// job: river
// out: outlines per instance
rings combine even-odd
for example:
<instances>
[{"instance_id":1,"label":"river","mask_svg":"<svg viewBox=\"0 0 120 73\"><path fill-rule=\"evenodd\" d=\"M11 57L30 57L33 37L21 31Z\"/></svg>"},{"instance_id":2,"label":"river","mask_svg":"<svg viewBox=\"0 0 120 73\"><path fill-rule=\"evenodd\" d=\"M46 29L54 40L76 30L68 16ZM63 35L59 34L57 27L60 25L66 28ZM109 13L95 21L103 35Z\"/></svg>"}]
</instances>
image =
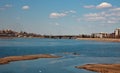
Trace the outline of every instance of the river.
<instances>
[{"instance_id":1,"label":"river","mask_svg":"<svg viewBox=\"0 0 120 73\"><path fill-rule=\"evenodd\" d=\"M31 38L15 38L11 39L0 39L0 57L12 56L23 55L40 54L50 54L54 55L63 56L59 58L50 58L44 59L46 58L33 60L20 61L12 62L8 64L2 65L0 65L0 73L96 73L94 72L93 72L81 69L76 69L75 66L94 63L108 63L106 64L115 63L120 63L120 43L110 42L104 42L90 41L84 40L66 39L49 39Z\"/></svg>"}]
</instances>

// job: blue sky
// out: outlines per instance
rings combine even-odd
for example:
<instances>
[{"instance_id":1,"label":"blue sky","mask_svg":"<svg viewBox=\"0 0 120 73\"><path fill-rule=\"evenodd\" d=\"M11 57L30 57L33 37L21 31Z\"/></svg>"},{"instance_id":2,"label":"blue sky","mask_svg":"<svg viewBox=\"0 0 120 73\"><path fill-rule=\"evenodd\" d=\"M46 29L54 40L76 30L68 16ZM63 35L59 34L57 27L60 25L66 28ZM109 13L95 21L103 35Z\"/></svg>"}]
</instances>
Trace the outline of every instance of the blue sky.
<instances>
[{"instance_id":1,"label":"blue sky","mask_svg":"<svg viewBox=\"0 0 120 73\"><path fill-rule=\"evenodd\" d=\"M62 35L66 34L69 35L88 34L99 32L113 32L114 30L115 29L120 27L120 0L0 0L0 29L10 29L18 31L24 30L23 31L36 33L43 34L58 35Z\"/></svg>"}]
</instances>

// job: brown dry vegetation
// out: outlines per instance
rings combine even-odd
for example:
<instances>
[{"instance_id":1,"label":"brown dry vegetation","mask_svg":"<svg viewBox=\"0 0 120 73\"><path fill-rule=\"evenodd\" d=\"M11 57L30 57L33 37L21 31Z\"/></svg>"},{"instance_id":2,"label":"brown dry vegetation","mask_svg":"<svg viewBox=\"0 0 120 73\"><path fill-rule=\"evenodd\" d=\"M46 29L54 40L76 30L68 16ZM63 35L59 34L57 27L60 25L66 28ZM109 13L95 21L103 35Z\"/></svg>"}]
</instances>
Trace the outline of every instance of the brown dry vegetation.
<instances>
[{"instance_id":1,"label":"brown dry vegetation","mask_svg":"<svg viewBox=\"0 0 120 73\"><path fill-rule=\"evenodd\" d=\"M55 56L47 54L38 54L36 55L32 55L18 56L12 56L1 58L0 59L0 64L6 64L10 62L15 61L27 60L31 60L41 58L58 58L58 56Z\"/></svg>"},{"instance_id":2,"label":"brown dry vegetation","mask_svg":"<svg viewBox=\"0 0 120 73\"><path fill-rule=\"evenodd\" d=\"M89 70L92 71L102 73L120 73L120 64L85 64L87 65L80 66L76 66L76 68Z\"/></svg>"}]
</instances>

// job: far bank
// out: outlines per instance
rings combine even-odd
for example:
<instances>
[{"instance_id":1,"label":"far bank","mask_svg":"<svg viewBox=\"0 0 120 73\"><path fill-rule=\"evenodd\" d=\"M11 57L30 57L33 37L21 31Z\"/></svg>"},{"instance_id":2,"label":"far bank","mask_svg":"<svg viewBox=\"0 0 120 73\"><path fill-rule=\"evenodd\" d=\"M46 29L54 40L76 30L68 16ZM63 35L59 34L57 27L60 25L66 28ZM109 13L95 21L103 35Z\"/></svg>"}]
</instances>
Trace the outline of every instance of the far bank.
<instances>
[{"instance_id":1,"label":"far bank","mask_svg":"<svg viewBox=\"0 0 120 73\"><path fill-rule=\"evenodd\" d=\"M108 38L77 38L77 40L87 40L96 41L109 42L120 42L120 39Z\"/></svg>"}]
</instances>

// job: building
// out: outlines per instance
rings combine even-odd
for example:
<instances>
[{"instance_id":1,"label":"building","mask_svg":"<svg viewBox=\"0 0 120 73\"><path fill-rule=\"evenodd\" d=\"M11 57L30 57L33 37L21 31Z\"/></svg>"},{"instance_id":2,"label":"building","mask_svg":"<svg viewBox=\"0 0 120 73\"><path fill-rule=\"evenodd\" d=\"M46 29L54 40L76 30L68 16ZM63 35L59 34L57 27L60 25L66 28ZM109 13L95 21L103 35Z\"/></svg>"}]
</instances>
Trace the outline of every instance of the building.
<instances>
[{"instance_id":1,"label":"building","mask_svg":"<svg viewBox=\"0 0 120 73\"><path fill-rule=\"evenodd\" d=\"M110 33L107 38L115 38L115 33Z\"/></svg>"},{"instance_id":2,"label":"building","mask_svg":"<svg viewBox=\"0 0 120 73\"><path fill-rule=\"evenodd\" d=\"M0 37L15 37L15 32L11 30L7 29L5 30L0 30Z\"/></svg>"},{"instance_id":3,"label":"building","mask_svg":"<svg viewBox=\"0 0 120 73\"><path fill-rule=\"evenodd\" d=\"M91 35L93 39L94 38L107 38L108 37L108 33L104 33L100 32L102 33L94 33Z\"/></svg>"},{"instance_id":4,"label":"building","mask_svg":"<svg viewBox=\"0 0 120 73\"><path fill-rule=\"evenodd\" d=\"M116 29L115 28L114 34L115 32L115 37L118 38L120 38L120 28Z\"/></svg>"}]
</instances>

